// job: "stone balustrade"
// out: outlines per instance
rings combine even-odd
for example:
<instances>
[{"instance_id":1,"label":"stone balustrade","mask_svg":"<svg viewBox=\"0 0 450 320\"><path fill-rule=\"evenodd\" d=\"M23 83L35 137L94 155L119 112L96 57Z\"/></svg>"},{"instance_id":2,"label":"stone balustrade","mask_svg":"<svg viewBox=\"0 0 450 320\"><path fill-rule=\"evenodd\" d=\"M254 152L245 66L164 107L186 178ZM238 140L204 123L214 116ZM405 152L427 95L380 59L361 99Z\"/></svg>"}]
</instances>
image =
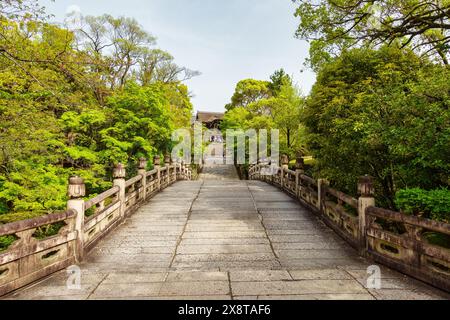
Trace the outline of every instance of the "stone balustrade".
<instances>
[{"instance_id":1,"label":"stone balustrade","mask_svg":"<svg viewBox=\"0 0 450 320\"><path fill-rule=\"evenodd\" d=\"M16 241L4 252L0 252L0 296L30 283L52 273L62 269L74 263L75 259L77 232L75 229L75 221L77 212L73 210L28 220L11 223L0 226L0 236L14 237ZM39 237L37 233L38 229L58 223L63 223L64 225L56 235L46 238Z\"/></svg>"},{"instance_id":2,"label":"stone balustrade","mask_svg":"<svg viewBox=\"0 0 450 320\"><path fill-rule=\"evenodd\" d=\"M170 158L166 158L164 167L160 167L159 157L154 158L155 169L149 172L145 170L147 163L145 159L139 159L139 175L126 181L125 167L121 164L117 165L114 171L114 187L86 201L84 180L76 176L69 179L68 193L69 199L66 212L51 214L42 217L0 225L0 237L10 237L12 244L5 250L0 252L0 296L8 293L83 260L84 255L91 250L99 240L120 224L143 204L160 191L179 180L190 180L192 176L191 169L183 163L173 164ZM59 228L56 234L46 236L44 231L50 227Z\"/></svg>"},{"instance_id":3,"label":"stone balustrade","mask_svg":"<svg viewBox=\"0 0 450 320\"><path fill-rule=\"evenodd\" d=\"M426 235L432 233L450 236L450 224L443 223L422 218L400 214L396 212L374 207L369 207L366 211L367 225L366 229L367 245L367 251L369 255L384 264L432 284L437 287L450 291L450 249L431 244L426 240ZM386 223L395 223L397 226L396 231L386 228Z\"/></svg>"},{"instance_id":4,"label":"stone balustrade","mask_svg":"<svg viewBox=\"0 0 450 320\"><path fill-rule=\"evenodd\" d=\"M364 256L445 290L450 292L450 249L428 242L425 236L427 232L446 236L450 236L450 224L405 215L399 212L395 212L375 207L374 189L371 177L364 176L359 179L357 188L360 195L358 199L330 187L328 181L324 179L316 180L304 174L302 162L300 162L295 171L287 169L288 160L282 158L282 167L272 166L266 163L251 165L249 169L249 179L262 181L275 185L296 199L319 216L322 220L346 241ZM387 226L395 224L401 229L405 229L403 233L395 233Z\"/></svg>"}]
</instances>

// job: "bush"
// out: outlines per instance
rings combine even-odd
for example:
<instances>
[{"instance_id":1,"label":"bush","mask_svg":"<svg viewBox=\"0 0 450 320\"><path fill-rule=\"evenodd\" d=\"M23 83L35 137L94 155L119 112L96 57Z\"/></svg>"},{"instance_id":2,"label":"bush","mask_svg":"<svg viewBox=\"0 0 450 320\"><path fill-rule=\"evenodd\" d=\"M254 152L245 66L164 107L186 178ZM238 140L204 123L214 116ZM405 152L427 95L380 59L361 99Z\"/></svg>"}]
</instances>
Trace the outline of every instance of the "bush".
<instances>
[{"instance_id":1,"label":"bush","mask_svg":"<svg viewBox=\"0 0 450 320\"><path fill-rule=\"evenodd\" d=\"M13 235L9 235L5 236L1 236L0 239L0 252L4 251L13 243L18 239Z\"/></svg>"},{"instance_id":2,"label":"bush","mask_svg":"<svg viewBox=\"0 0 450 320\"><path fill-rule=\"evenodd\" d=\"M414 188L408 189L401 190L396 194L395 203L398 209L403 213L412 215L421 216L438 221L450 223L450 190L446 189L439 189L428 191L418 188Z\"/></svg>"},{"instance_id":3,"label":"bush","mask_svg":"<svg viewBox=\"0 0 450 320\"><path fill-rule=\"evenodd\" d=\"M43 240L44 239L58 234L61 228L63 228L66 224L63 222L58 222L56 223L38 227L33 235L33 237L39 240Z\"/></svg>"},{"instance_id":4,"label":"bush","mask_svg":"<svg viewBox=\"0 0 450 320\"><path fill-rule=\"evenodd\" d=\"M428 207L430 211L430 215L431 219L439 221L443 221L450 224L450 190L446 189L436 189L438 190L433 190L429 192L429 202Z\"/></svg>"},{"instance_id":5,"label":"bush","mask_svg":"<svg viewBox=\"0 0 450 320\"><path fill-rule=\"evenodd\" d=\"M0 214L0 224L5 224L23 220L26 220L42 216L48 213L44 211L37 211L35 212L17 212L4 214Z\"/></svg>"},{"instance_id":6,"label":"bush","mask_svg":"<svg viewBox=\"0 0 450 320\"><path fill-rule=\"evenodd\" d=\"M426 213L427 209L427 204L429 201L429 197L428 192L422 189L418 188L411 189L406 189L398 191L395 199L395 203L398 209L403 213L410 215L415 215L420 216Z\"/></svg>"}]
</instances>

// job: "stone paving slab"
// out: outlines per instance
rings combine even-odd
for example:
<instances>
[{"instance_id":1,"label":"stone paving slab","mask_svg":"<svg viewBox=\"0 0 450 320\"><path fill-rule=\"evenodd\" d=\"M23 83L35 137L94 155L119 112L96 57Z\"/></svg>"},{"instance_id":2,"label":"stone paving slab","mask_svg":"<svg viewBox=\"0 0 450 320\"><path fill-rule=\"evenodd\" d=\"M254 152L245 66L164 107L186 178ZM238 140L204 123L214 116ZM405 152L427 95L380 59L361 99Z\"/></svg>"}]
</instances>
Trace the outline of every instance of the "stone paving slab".
<instances>
[{"instance_id":1,"label":"stone paving slab","mask_svg":"<svg viewBox=\"0 0 450 320\"><path fill-rule=\"evenodd\" d=\"M267 253L250 253L238 254L234 253L218 254L217 253L211 254L179 254L175 257L175 261L180 263L193 262L232 262L251 261L255 262L262 261L267 261L274 260L274 256L272 252Z\"/></svg>"},{"instance_id":2,"label":"stone paving slab","mask_svg":"<svg viewBox=\"0 0 450 320\"><path fill-rule=\"evenodd\" d=\"M289 281L278 281L256 282L231 282L232 292L233 295L278 295L283 294L287 295L304 294L319 294L340 293L338 294L347 293L365 294L368 292L361 285L353 280L315 280Z\"/></svg>"},{"instance_id":3,"label":"stone paving slab","mask_svg":"<svg viewBox=\"0 0 450 320\"><path fill-rule=\"evenodd\" d=\"M178 251L177 249L178 254L202 254L206 253L210 254L233 253L241 253L239 254L248 253L272 253L272 248L267 244L258 244L249 246L247 245L222 245L185 245L179 246Z\"/></svg>"},{"instance_id":4,"label":"stone paving slab","mask_svg":"<svg viewBox=\"0 0 450 320\"><path fill-rule=\"evenodd\" d=\"M103 280L102 284L123 284L144 283L155 283L164 282L167 276L167 272L162 272L158 273L111 273Z\"/></svg>"},{"instance_id":5,"label":"stone paving slab","mask_svg":"<svg viewBox=\"0 0 450 320\"><path fill-rule=\"evenodd\" d=\"M246 270L242 271L230 271L230 278L231 282L250 282L271 281L287 281L294 280L290 274L287 270L263 270L251 271Z\"/></svg>"},{"instance_id":6,"label":"stone paving slab","mask_svg":"<svg viewBox=\"0 0 450 320\"><path fill-rule=\"evenodd\" d=\"M228 281L199 281L197 282L165 282L163 285L159 294L165 296L199 296L204 295L208 296L213 295L226 295L230 293L230 289Z\"/></svg>"},{"instance_id":7,"label":"stone paving slab","mask_svg":"<svg viewBox=\"0 0 450 320\"><path fill-rule=\"evenodd\" d=\"M224 166L206 168L199 181L185 181L176 183L154 197L121 225L97 244L81 265L81 290L70 290L66 285L68 275L64 269L49 277L9 295L5 299L26 299L35 300L130 299L153 300L165 299L188 300L245 300L249 299L268 300L311 300L436 299L449 299L449 295L381 265L382 289L376 290L367 288L367 267L373 263L362 258L313 214L274 187L258 181L239 181L234 167Z\"/></svg>"}]
</instances>

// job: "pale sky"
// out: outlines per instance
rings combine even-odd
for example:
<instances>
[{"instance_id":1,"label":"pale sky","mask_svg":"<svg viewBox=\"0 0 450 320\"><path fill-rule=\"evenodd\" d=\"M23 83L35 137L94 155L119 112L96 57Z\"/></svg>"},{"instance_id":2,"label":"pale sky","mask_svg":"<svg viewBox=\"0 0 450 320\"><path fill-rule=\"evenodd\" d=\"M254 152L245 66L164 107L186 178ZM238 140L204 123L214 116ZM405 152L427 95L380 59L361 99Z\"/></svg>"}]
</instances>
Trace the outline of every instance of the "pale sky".
<instances>
[{"instance_id":1,"label":"pale sky","mask_svg":"<svg viewBox=\"0 0 450 320\"><path fill-rule=\"evenodd\" d=\"M107 13L116 16L134 17L144 28L157 38L157 47L167 51L173 55L176 63L201 72L200 76L186 82L194 96L192 101L196 110L223 112L225 106L230 100L237 82L242 79L251 78L267 80L276 69L283 68L292 76L304 94L308 93L315 80L314 74L302 65L308 54L308 44L293 37L299 21L293 16L295 7L291 0L57 0L53 3L49 0L39 1L47 7L47 12L54 14L56 22L62 22L66 13L78 7L83 15L100 15Z\"/></svg>"}]
</instances>

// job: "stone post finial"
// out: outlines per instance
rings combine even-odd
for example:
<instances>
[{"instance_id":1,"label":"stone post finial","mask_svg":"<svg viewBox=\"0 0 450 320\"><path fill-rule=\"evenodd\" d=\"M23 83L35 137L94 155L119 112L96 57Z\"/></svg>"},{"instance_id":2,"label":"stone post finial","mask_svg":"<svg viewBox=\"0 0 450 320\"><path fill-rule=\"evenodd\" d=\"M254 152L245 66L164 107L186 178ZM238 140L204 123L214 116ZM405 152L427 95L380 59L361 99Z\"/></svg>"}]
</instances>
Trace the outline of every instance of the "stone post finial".
<instances>
[{"instance_id":1,"label":"stone post finial","mask_svg":"<svg viewBox=\"0 0 450 320\"><path fill-rule=\"evenodd\" d=\"M164 157L164 161L165 165L170 165L172 161L171 159L171 155L168 153L166 153Z\"/></svg>"},{"instance_id":2,"label":"stone post finial","mask_svg":"<svg viewBox=\"0 0 450 320\"><path fill-rule=\"evenodd\" d=\"M126 170L125 166L121 163L118 163L115 167L113 173L113 177L116 179L125 179L126 175Z\"/></svg>"},{"instance_id":3,"label":"stone post finial","mask_svg":"<svg viewBox=\"0 0 450 320\"><path fill-rule=\"evenodd\" d=\"M296 170L304 170L304 167L305 163L303 157L303 156L300 152L297 156L296 161Z\"/></svg>"},{"instance_id":4,"label":"stone post finial","mask_svg":"<svg viewBox=\"0 0 450 320\"><path fill-rule=\"evenodd\" d=\"M147 167L147 159L143 157L142 156L139 160L139 162L138 169L143 170L145 170Z\"/></svg>"},{"instance_id":5,"label":"stone post finial","mask_svg":"<svg viewBox=\"0 0 450 320\"><path fill-rule=\"evenodd\" d=\"M284 154L282 155L281 156L281 165L284 166L289 165L289 159L288 155Z\"/></svg>"},{"instance_id":6,"label":"stone post finial","mask_svg":"<svg viewBox=\"0 0 450 320\"><path fill-rule=\"evenodd\" d=\"M147 159L143 157L142 156L139 160L138 173L142 176L141 185L139 189L139 200L144 201L147 197L147 177L146 172L147 164Z\"/></svg>"},{"instance_id":7,"label":"stone post finial","mask_svg":"<svg viewBox=\"0 0 450 320\"><path fill-rule=\"evenodd\" d=\"M120 202L120 206L119 211L122 218L125 216L126 208L126 180L125 182L126 174L126 170L125 166L121 163L118 163L115 167L113 173L113 179L114 177L113 185L119 187L118 199Z\"/></svg>"},{"instance_id":8,"label":"stone post finial","mask_svg":"<svg viewBox=\"0 0 450 320\"><path fill-rule=\"evenodd\" d=\"M359 178L358 181L357 190L358 188L358 194L363 197L373 197L375 193L373 182L373 177L369 176L370 175L366 175Z\"/></svg>"},{"instance_id":9,"label":"stone post finial","mask_svg":"<svg viewBox=\"0 0 450 320\"><path fill-rule=\"evenodd\" d=\"M157 156L154 156L153 160L154 166L160 166L161 162L160 156L159 155L155 155Z\"/></svg>"},{"instance_id":10,"label":"stone post finial","mask_svg":"<svg viewBox=\"0 0 450 320\"><path fill-rule=\"evenodd\" d=\"M69 198L72 199L78 199L84 197L86 193L86 189L85 186L84 181L81 177L75 176L69 178L68 193Z\"/></svg>"}]
</instances>

